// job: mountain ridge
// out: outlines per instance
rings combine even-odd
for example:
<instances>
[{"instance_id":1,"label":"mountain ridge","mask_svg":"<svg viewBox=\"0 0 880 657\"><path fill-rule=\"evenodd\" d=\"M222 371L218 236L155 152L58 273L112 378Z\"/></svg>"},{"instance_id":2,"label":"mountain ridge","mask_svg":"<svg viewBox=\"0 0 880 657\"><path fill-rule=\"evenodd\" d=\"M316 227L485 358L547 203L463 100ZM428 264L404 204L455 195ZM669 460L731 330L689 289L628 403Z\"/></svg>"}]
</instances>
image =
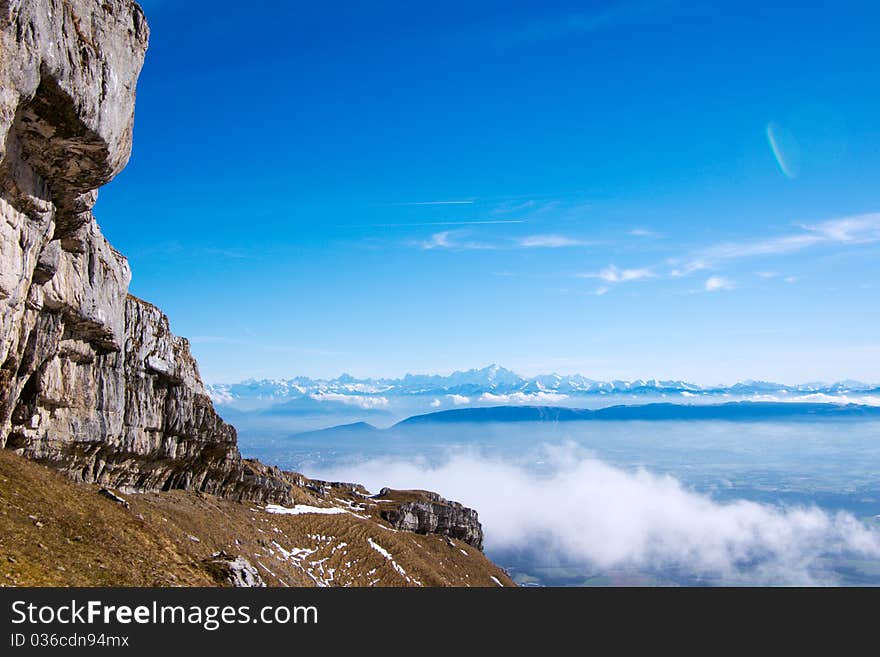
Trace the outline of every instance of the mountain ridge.
<instances>
[{"instance_id":1,"label":"mountain ridge","mask_svg":"<svg viewBox=\"0 0 880 657\"><path fill-rule=\"evenodd\" d=\"M843 395L848 393L880 394L880 385L849 380L830 383L813 382L800 384L787 384L763 381L745 380L729 385L702 386L682 380L638 379L601 381L578 374L572 375L547 374L525 377L497 365L491 365L485 368L454 372L447 376L436 374L410 374L397 378L356 378L346 374L332 379L314 379L302 376L285 379L249 379L236 383L207 383L206 388L213 401L224 407L247 401L282 403L286 400L311 398L317 401L324 400L329 396L343 404L343 397L353 405L355 400L381 399L388 396L407 396L490 395L508 394L539 395L601 396L616 394L647 395L651 394L706 395L809 394Z\"/></svg>"},{"instance_id":2,"label":"mountain ridge","mask_svg":"<svg viewBox=\"0 0 880 657\"><path fill-rule=\"evenodd\" d=\"M880 407L856 404L762 402L740 402L701 405L662 403L619 405L593 409L545 406L497 406L450 409L410 416L384 429L362 422L349 423L293 434L290 438L303 439L328 437L366 438L398 429L430 424L483 423L611 421L699 421L714 420L738 422L778 421L869 420L880 420Z\"/></svg>"},{"instance_id":3,"label":"mountain ridge","mask_svg":"<svg viewBox=\"0 0 880 657\"><path fill-rule=\"evenodd\" d=\"M596 409L576 409L563 407L531 406L507 406L452 409L414 416L397 423L394 427L431 423L469 422L586 421L612 421L645 420L651 421L702 420L755 421L777 418L791 419L806 416L812 421L821 418L860 418L867 417L880 419L880 407L852 404L757 402L728 402L723 404L706 404L702 405L659 403L639 405L620 405Z\"/></svg>"}]
</instances>

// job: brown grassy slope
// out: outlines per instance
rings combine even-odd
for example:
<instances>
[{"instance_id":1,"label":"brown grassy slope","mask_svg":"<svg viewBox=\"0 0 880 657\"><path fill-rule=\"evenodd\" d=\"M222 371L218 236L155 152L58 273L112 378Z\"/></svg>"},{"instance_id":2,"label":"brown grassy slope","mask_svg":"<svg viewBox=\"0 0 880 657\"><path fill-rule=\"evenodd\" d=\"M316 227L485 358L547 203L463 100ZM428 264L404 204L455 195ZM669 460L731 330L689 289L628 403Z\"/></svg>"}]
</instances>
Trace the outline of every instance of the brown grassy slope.
<instances>
[{"instance_id":1,"label":"brown grassy slope","mask_svg":"<svg viewBox=\"0 0 880 657\"><path fill-rule=\"evenodd\" d=\"M342 585L347 586L481 586L514 585L505 573L470 545L438 536L395 531L378 516L379 505L356 494L334 489L323 497L305 489L298 490L297 502L314 506L346 508L350 513L283 515L269 513L261 506L184 491L123 496L132 504L129 510L97 494L97 486L72 482L54 471L0 449L0 585L154 586L191 586L216 584L200 561L219 550L244 557L257 568L268 585L289 586Z\"/></svg>"},{"instance_id":2,"label":"brown grassy slope","mask_svg":"<svg viewBox=\"0 0 880 657\"><path fill-rule=\"evenodd\" d=\"M213 581L180 552L174 543L129 511L97 494L97 487L72 482L49 468L36 464L5 450L0 450L0 584L32 586L129 586L212 585Z\"/></svg>"}]
</instances>

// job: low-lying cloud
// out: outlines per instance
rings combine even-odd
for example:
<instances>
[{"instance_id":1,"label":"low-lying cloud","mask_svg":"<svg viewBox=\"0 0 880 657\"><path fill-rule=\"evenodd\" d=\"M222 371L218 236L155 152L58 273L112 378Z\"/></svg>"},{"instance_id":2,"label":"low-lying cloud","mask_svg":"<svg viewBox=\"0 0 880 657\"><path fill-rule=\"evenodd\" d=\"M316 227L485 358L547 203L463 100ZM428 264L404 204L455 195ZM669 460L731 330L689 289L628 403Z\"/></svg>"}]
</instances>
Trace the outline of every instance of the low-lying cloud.
<instances>
[{"instance_id":1,"label":"low-lying cloud","mask_svg":"<svg viewBox=\"0 0 880 657\"><path fill-rule=\"evenodd\" d=\"M385 408L389 406L389 400L385 397L380 397L364 395L357 395L328 392L318 392L310 395L311 398L320 402L337 402L367 410L381 408Z\"/></svg>"},{"instance_id":2,"label":"low-lying cloud","mask_svg":"<svg viewBox=\"0 0 880 657\"><path fill-rule=\"evenodd\" d=\"M606 463L572 445L542 449L540 474L532 464L518 463L473 452L457 453L440 465L417 460L379 459L315 474L333 480L360 480L376 491L382 486L431 489L478 509L486 534L488 551L521 550L540 555L543 560L576 561L601 569L626 568L649 570L672 568L715 582L749 584L798 585L833 584L835 580L822 563L828 556L852 555L873 559L880 558L880 533L846 513L830 513L814 507L785 508L743 500L723 503L690 489L671 476L654 474L644 469L626 470Z\"/></svg>"},{"instance_id":3,"label":"low-lying cloud","mask_svg":"<svg viewBox=\"0 0 880 657\"><path fill-rule=\"evenodd\" d=\"M549 404L558 403L568 399L568 395L560 393L542 392L529 393L519 392L505 394L485 392L479 396L478 401L482 403L513 405L540 404Z\"/></svg>"},{"instance_id":4,"label":"low-lying cloud","mask_svg":"<svg viewBox=\"0 0 880 657\"><path fill-rule=\"evenodd\" d=\"M792 395L788 394L755 394L748 397L747 401L760 402L812 403L829 403L843 405L852 404L868 406L880 406L880 397L873 395L843 394L830 395L829 393L818 393L796 394Z\"/></svg>"},{"instance_id":5,"label":"low-lying cloud","mask_svg":"<svg viewBox=\"0 0 880 657\"><path fill-rule=\"evenodd\" d=\"M538 392L528 392L500 393L484 392L478 396L472 397L456 394L449 394L445 397L455 406L462 406L474 404L511 405L552 404L559 403L569 398L567 394L540 391ZM441 406L441 402L435 399L430 405L435 408Z\"/></svg>"}]
</instances>

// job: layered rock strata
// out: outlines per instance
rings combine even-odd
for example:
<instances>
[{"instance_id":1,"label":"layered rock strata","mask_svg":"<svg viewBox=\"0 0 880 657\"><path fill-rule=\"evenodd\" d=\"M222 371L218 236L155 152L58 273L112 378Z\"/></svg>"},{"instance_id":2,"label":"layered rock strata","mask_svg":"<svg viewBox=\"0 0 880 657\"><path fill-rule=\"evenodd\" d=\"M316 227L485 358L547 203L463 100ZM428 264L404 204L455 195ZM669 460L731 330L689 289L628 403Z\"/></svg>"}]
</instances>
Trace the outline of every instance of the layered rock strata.
<instances>
[{"instance_id":1,"label":"layered rock strata","mask_svg":"<svg viewBox=\"0 0 880 657\"><path fill-rule=\"evenodd\" d=\"M463 541L481 550L483 546L483 530L478 518L477 512L456 502L450 502L436 493L425 491L396 491L385 487L379 494L377 499L389 501L393 504L381 511L381 517L398 529L423 534L440 534Z\"/></svg>"},{"instance_id":2,"label":"layered rock strata","mask_svg":"<svg viewBox=\"0 0 880 657\"><path fill-rule=\"evenodd\" d=\"M98 190L124 168L131 153L136 84L148 44L148 27L140 7L131 0L0 0L0 446L55 467L75 479L123 491L195 490L234 499L293 505L295 488L362 487L313 481L240 457L235 429L217 415L204 387L187 341L170 333L168 319L158 308L127 293L131 276L127 260L104 239L92 212ZM401 528L456 537L480 548L483 538L475 512L437 497L432 500L405 501L397 511L389 509L389 520Z\"/></svg>"}]
</instances>

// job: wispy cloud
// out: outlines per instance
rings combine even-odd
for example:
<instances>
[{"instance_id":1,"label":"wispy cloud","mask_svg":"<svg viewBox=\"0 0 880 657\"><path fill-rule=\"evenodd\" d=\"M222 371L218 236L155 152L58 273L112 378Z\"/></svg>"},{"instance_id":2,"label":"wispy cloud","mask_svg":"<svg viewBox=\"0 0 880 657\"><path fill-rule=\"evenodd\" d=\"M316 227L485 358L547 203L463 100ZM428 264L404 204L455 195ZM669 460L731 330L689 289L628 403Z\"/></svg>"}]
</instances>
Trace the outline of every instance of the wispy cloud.
<instances>
[{"instance_id":1,"label":"wispy cloud","mask_svg":"<svg viewBox=\"0 0 880 657\"><path fill-rule=\"evenodd\" d=\"M459 200L445 200L423 201L405 202L387 203L382 205L389 206L405 207L410 206L432 206L455 205L473 205L476 201L473 199L463 199Z\"/></svg>"},{"instance_id":2,"label":"wispy cloud","mask_svg":"<svg viewBox=\"0 0 880 657\"><path fill-rule=\"evenodd\" d=\"M424 250L435 250L439 249L454 250L492 250L499 247L491 244L464 239L462 239L466 234L462 231L442 231L432 235L426 240L419 243L420 248Z\"/></svg>"},{"instance_id":3,"label":"wispy cloud","mask_svg":"<svg viewBox=\"0 0 880 657\"><path fill-rule=\"evenodd\" d=\"M628 231L628 235L636 237L649 238L654 238L654 239L662 237L661 233L651 230L643 228L634 228Z\"/></svg>"},{"instance_id":4,"label":"wispy cloud","mask_svg":"<svg viewBox=\"0 0 880 657\"><path fill-rule=\"evenodd\" d=\"M541 234L515 238L496 238L491 241L480 241L468 239L469 232L458 230L450 230L433 233L428 239L416 242L417 247L426 250L438 249L457 250L495 250L506 249L561 248L583 246L591 243L584 240L563 235L553 234ZM516 223L514 222L485 222L489 223Z\"/></svg>"},{"instance_id":5,"label":"wispy cloud","mask_svg":"<svg viewBox=\"0 0 880 657\"><path fill-rule=\"evenodd\" d=\"M546 234L542 235L533 235L520 238L518 241L519 246L526 248L558 248L582 246L589 244L589 242L579 239L557 234Z\"/></svg>"},{"instance_id":6,"label":"wispy cloud","mask_svg":"<svg viewBox=\"0 0 880 657\"><path fill-rule=\"evenodd\" d=\"M422 222L398 223L370 224L370 227L390 228L397 227L428 227L451 226L491 225L520 224L526 223L526 220L474 220L470 221L444 221Z\"/></svg>"},{"instance_id":7,"label":"wispy cloud","mask_svg":"<svg viewBox=\"0 0 880 657\"><path fill-rule=\"evenodd\" d=\"M431 235L429 239L421 243L422 248L426 250L442 248L452 248L452 243L450 239L451 231L444 231Z\"/></svg>"},{"instance_id":8,"label":"wispy cloud","mask_svg":"<svg viewBox=\"0 0 880 657\"><path fill-rule=\"evenodd\" d=\"M621 284L642 281L684 278L704 271L708 277L699 289L709 292L728 290L737 287L736 283L714 272L738 260L785 256L813 248L830 247L848 247L880 242L880 213L867 213L818 222L798 224L790 233L758 239L733 240L709 245L677 257L668 258L662 262L623 267L613 263L602 269L587 273L574 274L574 278L597 279L603 284L592 293L600 297ZM526 249L554 249L586 246L600 243L561 233L540 233L516 237L506 236L475 239L472 231L451 229L437 232L410 244L424 250L479 251ZM439 225L454 227L458 225L519 223L525 220L511 219L464 222L435 222ZM798 277L781 275L776 269L758 270L755 275L768 279L776 278L787 283L797 282ZM633 228L628 234L639 237L658 237L657 233L644 228Z\"/></svg>"},{"instance_id":9,"label":"wispy cloud","mask_svg":"<svg viewBox=\"0 0 880 657\"><path fill-rule=\"evenodd\" d=\"M503 202L491 209L491 214L496 215L501 215L521 212L532 211L538 208L538 202L532 199L526 200L521 200L517 199Z\"/></svg>"},{"instance_id":10,"label":"wispy cloud","mask_svg":"<svg viewBox=\"0 0 880 657\"><path fill-rule=\"evenodd\" d=\"M206 248L202 251L207 255L230 259L247 259L253 256L242 251L230 249Z\"/></svg>"},{"instance_id":11,"label":"wispy cloud","mask_svg":"<svg viewBox=\"0 0 880 657\"><path fill-rule=\"evenodd\" d=\"M724 242L712 245L695 251L683 257L671 258L661 264L623 270L610 266L598 274L584 275L580 277L598 277L607 283L612 284L646 278L680 278L718 268L738 260L774 256L785 256L812 248L829 247L847 247L880 242L880 213L866 213L809 224L800 224L796 232L767 238ZM726 280L718 276L713 276L708 279L705 289L711 291L731 288L728 286L714 287L718 282ZM757 271L758 276L769 279L781 277L775 270ZM782 279L790 283L797 282L797 277L789 276ZM709 281L713 282L710 290Z\"/></svg>"},{"instance_id":12,"label":"wispy cloud","mask_svg":"<svg viewBox=\"0 0 880 657\"><path fill-rule=\"evenodd\" d=\"M504 40L514 44L535 42L585 34L600 30L639 22L651 17L663 8L671 4L670 0L644 0L640 1L619 2L592 13L570 13L546 20L533 22L512 31Z\"/></svg>"},{"instance_id":13,"label":"wispy cloud","mask_svg":"<svg viewBox=\"0 0 880 657\"><path fill-rule=\"evenodd\" d=\"M708 292L713 292L732 289L736 286L729 280L719 276L711 276L704 282L704 290Z\"/></svg>"},{"instance_id":14,"label":"wispy cloud","mask_svg":"<svg viewBox=\"0 0 880 657\"><path fill-rule=\"evenodd\" d=\"M608 284L614 284L642 280L656 277L656 273L648 268L621 269L614 265L611 265L595 273L578 274L577 277L582 278L597 278Z\"/></svg>"},{"instance_id":15,"label":"wispy cloud","mask_svg":"<svg viewBox=\"0 0 880 657\"><path fill-rule=\"evenodd\" d=\"M753 257L773 255L784 255L801 251L808 248L826 245L854 245L872 243L880 241L880 213L870 213L831 220L809 225L801 225L799 232L766 239L723 243L708 248L692 256L679 271L688 273L709 267L725 261Z\"/></svg>"},{"instance_id":16,"label":"wispy cloud","mask_svg":"<svg viewBox=\"0 0 880 657\"><path fill-rule=\"evenodd\" d=\"M710 267L709 263L701 259L692 260L680 265L680 260L674 258L667 260L667 264L674 266L668 273L669 277L674 278L678 278L688 276L697 272L704 271Z\"/></svg>"},{"instance_id":17,"label":"wispy cloud","mask_svg":"<svg viewBox=\"0 0 880 657\"><path fill-rule=\"evenodd\" d=\"M860 244L880 241L880 213L871 213L852 216L824 222L811 226L803 226L807 229L822 236L829 241Z\"/></svg>"}]
</instances>

